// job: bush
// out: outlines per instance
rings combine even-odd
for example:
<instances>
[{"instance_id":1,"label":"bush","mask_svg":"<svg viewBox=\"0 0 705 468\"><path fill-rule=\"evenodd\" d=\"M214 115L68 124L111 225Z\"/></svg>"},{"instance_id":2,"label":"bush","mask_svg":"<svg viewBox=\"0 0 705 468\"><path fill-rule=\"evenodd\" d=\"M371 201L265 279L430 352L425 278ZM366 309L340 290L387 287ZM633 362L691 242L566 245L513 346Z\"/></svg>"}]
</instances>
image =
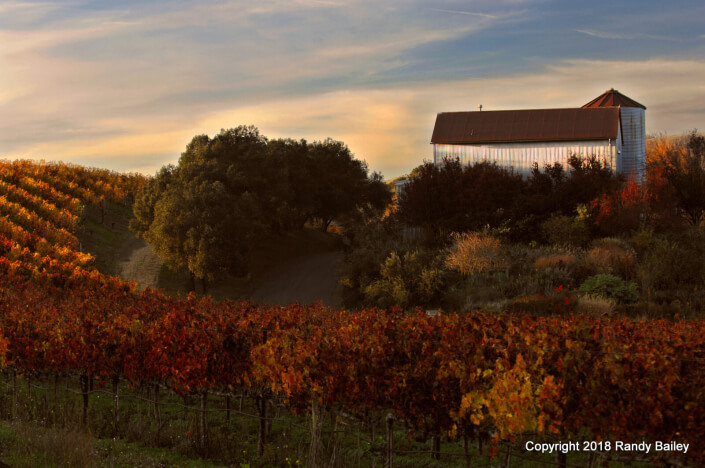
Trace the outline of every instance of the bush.
<instances>
[{"instance_id":1,"label":"bush","mask_svg":"<svg viewBox=\"0 0 705 468\"><path fill-rule=\"evenodd\" d=\"M576 299L568 294L568 292L562 285L554 289L553 293L548 295L537 294L533 296L528 296L517 299L511 302L507 307L507 313L527 313L535 315L545 315L566 314L574 311L576 307L577 303Z\"/></svg>"},{"instance_id":2,"label":"bush","mask_svg":"<svg viewBox=\"0 0 705 468\"><path fill-rule=\"evenodd\" d=\"M535 269L563 268L571 268L575 266L577 262L577 259L575 255L567 253L561 254L554 254L537 258L534 263Z\"/></svg>"},{"instance_id":3,"label":"bush","mask_svg":"<svg viewBox=\"0 0 705 468\"><path fill-rule=\"evenodd\" d=\"M580 247L586 245L590 238L590 233L588 227L582 219L560 215L552 215L548 220L544 221L541 225L542 232L547 242L553 245L567 245Z\"/></svg>"},{"instance_id":4,"label":"bush","mask_svg":"<svg viewBox=\"0 0 705 468\"><path fill-rule=\"evenodd\" d=\"M620 278L609 274L599 274L589 278L580 286L579 291L587 295L609 299L613 299L620 303L628 303L637 301L639 297L637 284L633 282L627 283Z\"/></svg>"},{"instance_id":5,"label":"bush","mask_svg":"<svg viewBox=\"0 0 705 468\"><path fill-rule=\"evenodd\" d=\"M635 253L627 244L619 239L613 238L606 238L593 242L591 251L590 249L586 256L586 266L597 274L610 274L619 276L625 278L633 278L635 270Z\"/></svg>"},{"instance_id":6,"label":"bush","mask_svg":"<svg viewBox=\"0 0 705 468\"><path fill-rule=\"evenodd\" d=\"M579 298L576 310L577 313L598 317L610 316L614 313L616 304L614 300L608 299L601 297L593 297L588 296Z\"/></svg>"},{"instance_id":7,"label":"bush","mask_svg":"<svg viewBox=\"0 0 705 468\"><path fill-rule=\"evenodd\" d=\"M499 271L507 268L508 264L506 256L501 246L500 241L492 236L472 232L453 236L456 240L447 257L445 263L448 268L459 272L464 275L488 273Z\"/></svg>"},{"instance_id":8,"label":"bush","mask_svg":"<svg viewBox=\"0 0 705 468\"><path fill-rule=\"evenodd\" d=\"M420 250L416 250L402 254L391 253L380 267L380 278L364 288L364 294L372 304L382 307L397 305L407 309L416 307L437 308L442 304L442 295L446 286L445 281L446 273L442 268L442 260L432 252Z\"/></svg>"}]
</instances>

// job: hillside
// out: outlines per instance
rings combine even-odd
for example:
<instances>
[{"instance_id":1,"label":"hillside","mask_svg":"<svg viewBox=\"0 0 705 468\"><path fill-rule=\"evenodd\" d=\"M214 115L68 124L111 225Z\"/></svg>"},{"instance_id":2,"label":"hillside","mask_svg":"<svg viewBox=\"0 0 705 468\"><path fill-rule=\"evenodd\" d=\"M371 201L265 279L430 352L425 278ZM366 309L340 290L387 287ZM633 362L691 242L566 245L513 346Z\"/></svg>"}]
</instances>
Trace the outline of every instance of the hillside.
<instances>
[{"instance_id":1,"label":"hillside","mask_svg":"<svg viewBox=\"0 0 705 468\"><path fill-rule=\"evenodd\" d=\"M550 297L529 296L516 303L531 306L535 313L520 312L414 313L397 306L349 311L328 308L321 304L281 306L295 293L306 293L306 284L325 288L334 277L337 238L308 228L294 235L262 238L253 256L253 272L243 291L270 298L271 305L215 300L207 296L174 297L102 274L95 267L145 274L149 254L127 229L130 197L140 180L72 166L22 163L2 164L0 206L0 368L4 374L0 388L0 459L19 466L113 466L278 466L342 467L495 466L499 460L527 460L510 466L594 466L602 464L701 466L705 458L705 373L702 366L705 332L704 320L633 318L568 312L576 303L575 293L558 286ZM554 442L559 434L567 439L611 442L628 440L673 441L681 448L657 453L609 453L609 449L562 454L527 453L526 442ZM385 270L413 280L420 276L388 262ZM310 290L314 297L324 298L322 290ZM397 290L403 283L390 280L389 285Z\"/></svg>"},{"instance_id":2,"label":"hillside","mask_svg":"<svg viewBox=\"0 0 705 468\"><path fill-rule=\"evenodd\" d=\"M143 182L143 177L116 173L108 170L94 169L60 163L36 163L28 161L2 162L0 164L0 239L4 244L3 257L10 261L26 264L28 268L51 273L74 270L92 271L96 268L108 271L111 261L108 254L111 246L119 242L117 233L129 215L129 201ZM98 261L91 251L104 253Z\"/></svg>"}]
</instances>

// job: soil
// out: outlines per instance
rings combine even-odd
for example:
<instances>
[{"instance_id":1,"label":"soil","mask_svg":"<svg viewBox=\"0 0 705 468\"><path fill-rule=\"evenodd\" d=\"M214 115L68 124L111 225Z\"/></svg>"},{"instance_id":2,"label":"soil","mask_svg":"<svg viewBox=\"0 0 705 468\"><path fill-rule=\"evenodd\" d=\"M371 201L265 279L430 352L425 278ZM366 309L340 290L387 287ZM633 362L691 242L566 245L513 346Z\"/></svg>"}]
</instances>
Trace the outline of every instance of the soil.
<instances>
[{"instance_id":1,"label":"soil","mask_svg":"<svg viewBox=\"0 0 705 468\"><path fill-rule=\"evenodd\" d=\"M162 262L153 250L150 244L139 238L133 238L120 248L118 255L118 274L124 279L137 282L142 287L157 288L159 281L159 276Z\"/></svg>"},{"instance_id":2,"label":"soil","mask_svg":"<svg viewBox=\"0 0 705 468\"><path fill-rule=\"evenodd\" d=\"M325 305L331 307L339 307L341 303L340 287L337 281L337 265L342 261L343 255L341 251L328 251L285 262L267 271L265 276L255 285L251 298L256 302L283 305L295 302L302 303L311 303L319 300Z\"/></svg>"},{"instance_id":3,"label":"soil","mask_svg":"<svg viewBox=\"0 0 705 468\"><path fill-rule=\"evenodd\" d=\"M344 257L336 241L331 235L310 230L292 235L278 236L263 240L252 256L252 271L248 286L243 288L238 280L227 280L213 286L213 295L220 298L241 299L251 299L256 302L270 304L285 305L296 302L305 304L320 301L325 305L331 307L338 307L342 304L337 268ZM116 273L124 279L137 282L141 287L159 288L168 285L166 289L170 290L188 283L184 281L166 281L163 277L162 262L147 242L134 236L120 245L116 253Z\"/></svg>"}]
</instances>

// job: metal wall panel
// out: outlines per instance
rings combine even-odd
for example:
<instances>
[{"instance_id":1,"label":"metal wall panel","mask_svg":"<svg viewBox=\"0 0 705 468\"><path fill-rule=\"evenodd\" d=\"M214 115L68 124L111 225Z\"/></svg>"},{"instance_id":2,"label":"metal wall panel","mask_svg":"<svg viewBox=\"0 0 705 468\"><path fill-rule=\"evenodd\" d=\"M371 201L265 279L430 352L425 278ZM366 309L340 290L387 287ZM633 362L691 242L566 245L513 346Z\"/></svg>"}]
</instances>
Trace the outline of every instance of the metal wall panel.
<instances>
[{"instance_id":1,"label":"metal wall panel","mask_svg":"<svg viewBox=\"0 0 705 468\"><path fill-rule=\"evenodd\" d=\"M622 153L622 172L628 177L635 177L637 181L643 181L645 174L646 157L645 140L645 113L644 109L633 107L620 107L621 117L622 132L624 139Z\"/></svg>"},{"instance_id":2,"label":"metal wall panel","mask_svg":"<svg viewBox=\"0 0 705 468\"><path fill-rule=\"evenodd\" d=\"M495 162L501 166L513 168L515 172L525 175L529 175L535 162L539 168L558 162L566 166L568 158L573 154L583 157L594 155L598 157L607 164L616 169L619 165L617 141L613 140L597 140L593 141L551 142L503 143L498 144L464 145L434 144L434 163L439 164L445 157L458 158L463 164L470 164L483 161Z\"/></svg>"}]
</instances>

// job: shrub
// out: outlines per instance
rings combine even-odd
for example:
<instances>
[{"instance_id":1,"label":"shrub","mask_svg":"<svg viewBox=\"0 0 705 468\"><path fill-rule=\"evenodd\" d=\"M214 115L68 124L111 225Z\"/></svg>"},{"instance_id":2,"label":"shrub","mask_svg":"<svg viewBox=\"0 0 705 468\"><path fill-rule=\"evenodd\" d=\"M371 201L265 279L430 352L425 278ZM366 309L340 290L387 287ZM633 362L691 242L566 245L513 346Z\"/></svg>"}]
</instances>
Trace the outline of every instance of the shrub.
<instances>
[{"instance_id":1,"label":"shrub","mask_svg":"<svg viewBox=\"0 0 705 468\"><path fill-rule=\"evenodd\" d=\"M577 313L598 317L608 316L614 313L616 304L614 300L601 297L593 297L588 296L579 298L576 310Z\"/></svg>"},{"instance_id":2,"label":"shrub","mask_svg":"<svg viewBox=\"0 0 705 468\"><path fill-rule=\"evenodd\" d=\"M472 232L458 235L455 235L456 240L446 259L446 265L449 269L457 271L464 275L488 273L499 271L508 268L508 262L505 253L502 248L500 241L492 236Z\"/></svg>"},{"instance_id":3,"label":"shrub","mask_svg":"<svg viewBox=\"0 0 705 468\"><path fill-rule=\"evenodd\" d=\"M537 258L534 264L536 269L561 268L571 268L575 266L577 262L576 256L572 254L564 253L562 254L554 254Z\"/></svg>"},{"instance_id":4,"label":"shrub","mask_svg":"<svg viewBox=\"0 0 705 468\"><path fill-rule=\"evenodd\" d=\"M553 245L560 245L583 246L589 241L590 235L588 227L582 219L560 215L552 215L548 220L544 221L541 225L542 232L547 242Z\"/></svg>"},{"instance_id":5,"label":"shrub","mask_svg":"<svg viewBox=\"0 0 705 468\"><path fill-rule=\"evenodd\" d=\"M631 279L634 275L635 263L635 253L627 244L619 239L613 238L605 238L597 241L593 242L591 251L590 249L586 256L586 266L590 269L599 274L611 274Z\"/></svg>"},{"instance_id":6,"label":"shrub","mask_svg":"<svg viewBox=\"0 0 705 468\"><path fill-rule=\"evenodd\" d=\"M590 296L613 299L621 303L628 303L637 301L639 297L637 284L633 282L627 283L620 278L609 274L599 274L589 278L580 286L579 291Z\"/></svg>"},{"instance_id":7,"label":"shrub","mask_svg":"<svg viewBox=\"0 0 705 468\"><path fill-rule=\"evenodd\" d=\"M576 299L568 294L568 292L562 285L554 289L553 293L548 295L537 294L533 296L522 297L511 302L507 307L507 313L527 313L535 315L543 315L566 314L574 311L576 307L577 303Z\"/></svg>"},{"instance_id":8,"label":"shrub","mask_svg":"<svg viewBox=\"0 0 705 468\"><path fill-rule=\"evenodd\" d=\"M379 271L380 278L366 286L363 291L368 300L373 304L382 307L397 305L404 308L423 307L429 308L441 306L443 293L446 288L446 272L442 268L442 261L432 252L421 250L416 250L402 254L391 253L382 264Z\"/></svg>"}]
</instances>

